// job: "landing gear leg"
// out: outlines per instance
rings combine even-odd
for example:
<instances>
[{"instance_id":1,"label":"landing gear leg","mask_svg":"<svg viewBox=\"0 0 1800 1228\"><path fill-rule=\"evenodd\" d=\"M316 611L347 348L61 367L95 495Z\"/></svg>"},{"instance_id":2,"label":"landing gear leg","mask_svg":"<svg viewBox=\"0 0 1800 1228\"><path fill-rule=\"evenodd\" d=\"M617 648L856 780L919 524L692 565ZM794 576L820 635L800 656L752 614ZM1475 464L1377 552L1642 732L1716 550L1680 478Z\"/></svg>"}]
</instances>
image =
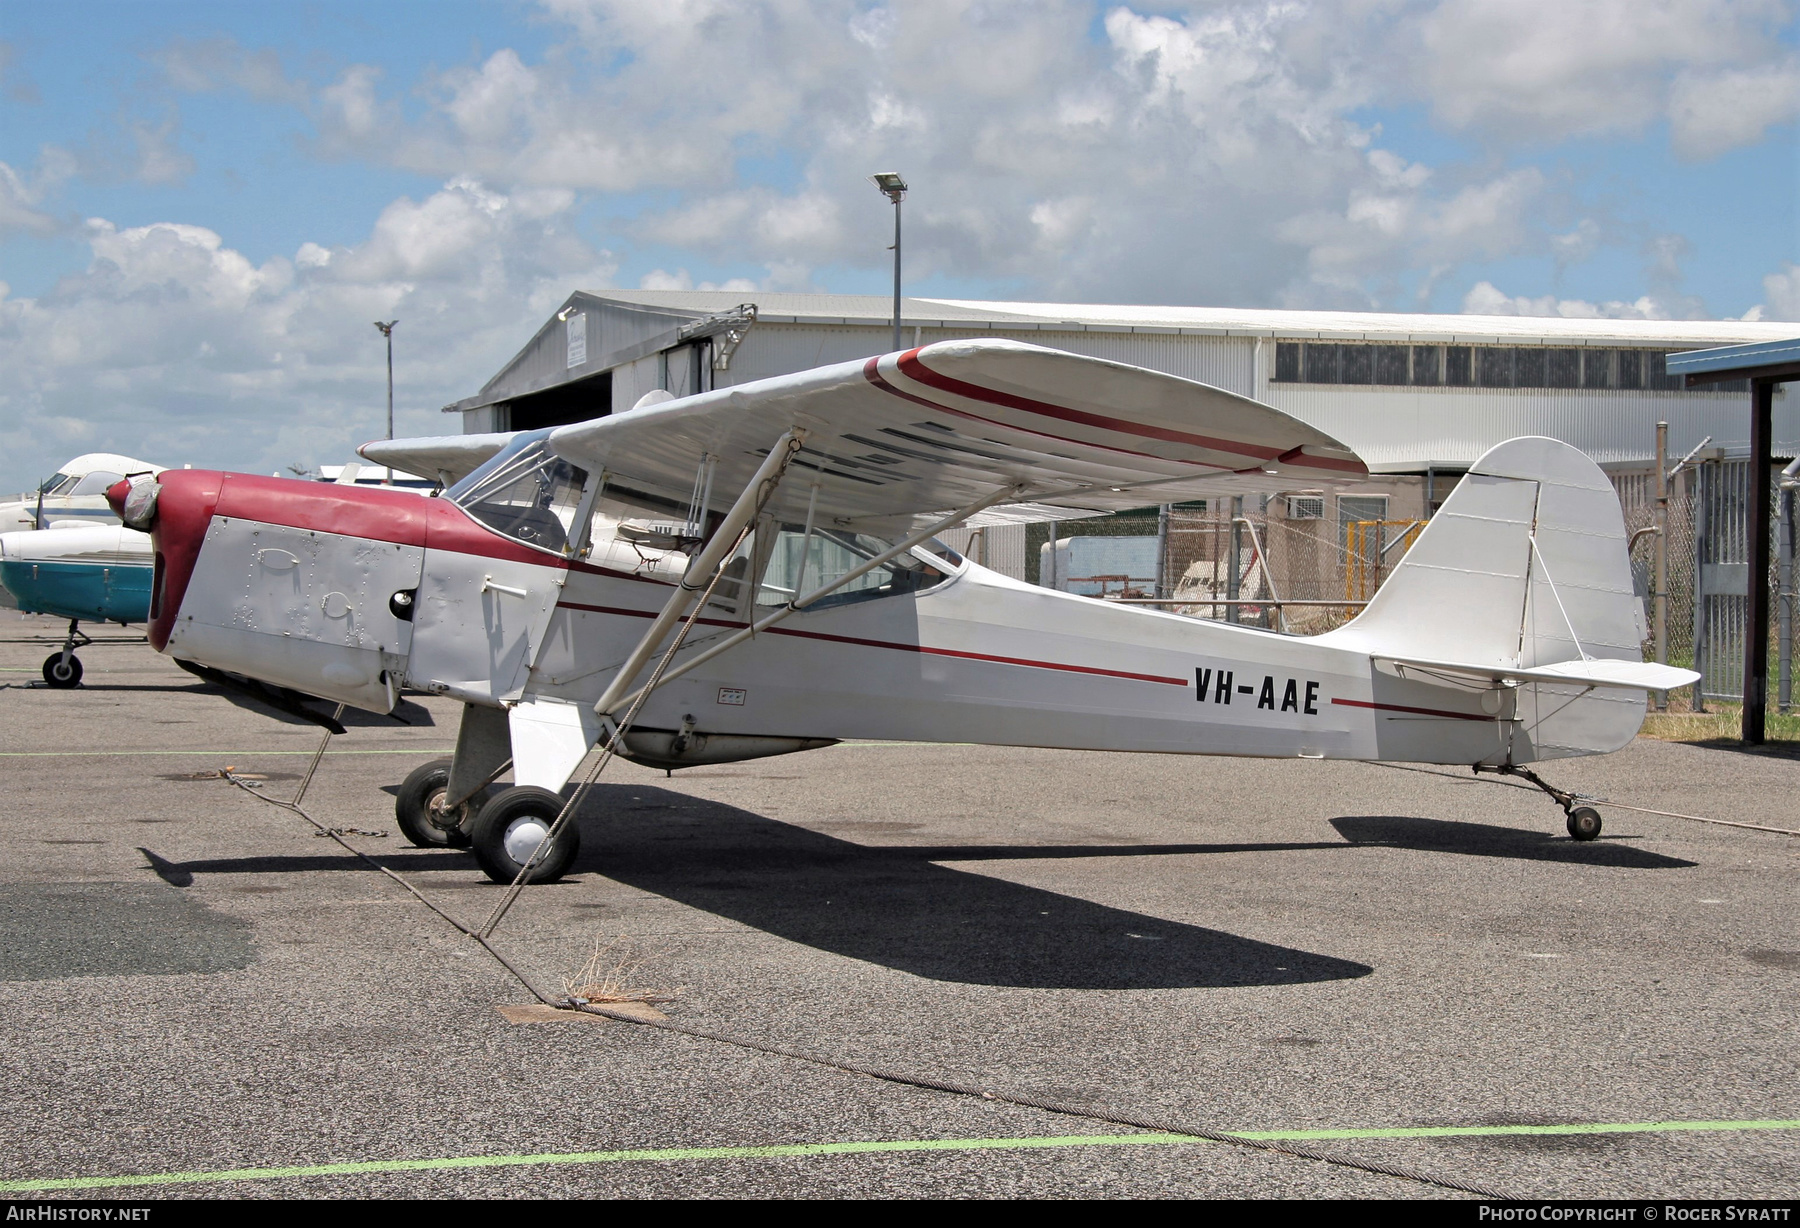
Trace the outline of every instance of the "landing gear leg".
<instances>
[{"instance_id":1,"label":"landing gear leg","mask_svg":"<svg viewBox=\"0 0 1800 1228\"><path fill-rule=\"evenodd\" d=\"M1602 818L1594 807L1577 804L1581 799L1578 795L1559 789L1549 784L1531 770L1510 764L1492 765L1474 764L1474 772L1478 775L1485 772L1503 776L1514 776L1524 779L1550 796L1565 811L1567 830L1572 839L1585 842L1598 838L1602 829Z\"/></svg>"},{"instance_id":2,"label":"landing gear leg","mask_svg":"<svg viewBox=\"0 0 1800 1228\"><path fill-rule=\"evenodd\" d=\"M79 685L83 672L82 664L74 654L76 648L90 644L92 640L79 630L79 620L71 620L63 648L47 657L42 666L42 676L47 686L57 689L70 689Z\"/></svg>"}]
</instances>

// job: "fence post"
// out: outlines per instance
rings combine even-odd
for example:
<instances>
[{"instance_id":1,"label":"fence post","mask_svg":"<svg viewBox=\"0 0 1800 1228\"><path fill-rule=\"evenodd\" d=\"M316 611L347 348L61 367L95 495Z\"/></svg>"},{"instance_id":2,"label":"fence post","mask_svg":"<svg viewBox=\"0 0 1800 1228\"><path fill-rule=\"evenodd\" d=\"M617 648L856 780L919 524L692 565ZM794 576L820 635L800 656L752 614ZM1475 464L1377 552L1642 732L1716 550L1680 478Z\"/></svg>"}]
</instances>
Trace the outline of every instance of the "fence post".
<instances>
[{"instance_id":1,"label":"fence post","mask_svg":"<svg viewBox=\"0 0 1800 1228\"><path fill-rule=\"evenodd\" d=\"M1777 699L1779 713L1786 714L1790 710L1792 695L1792 662L1795 540L1794 523L1795 498L1793 490L1786 487L1787 476L1784 470L1782 487L1778 489L1779 511L1779 529L1777 578L1778 662Z\"/></svg>"},{"instance_id":2,"label":"fence post","mask_svg":"<svg viewBox=\"0 0 1800 1228\"><path fill-rule=\"evenodd\" d=\"M1165 599L1171 597L1170 588L1167 579L1171 505L1163 504L1158 506L1157 531L1157 557L1154 590L1154 596L1159 599Z\"/></svg>"},{"instance_id":3,"label":"fence post","mask_svg":"<svg viewBox=\"0 0 1800 1228\"><path fill-rule=\"evenodd\" d=\"M1668 422L1658 422L1656 428L1655 520L1653 599L1654 617L1655 659L1659 664L1668 664L1668 455ZM1668 691L1659 691L1655 693L1657 711L1666 711L1668 706Z\"/></svg>"},{"instance_id":4,"label":"fence post","mask_svg":"<svg viewBox=\"0 0 1800 1228\"><path fill-rule=\"evenodd\" d=\"M1692 711L1704 714L1707 664L1707 606L1705 579L1709 552L1711 475L1716 464L1709 459L1704 461L1692 471L1696 486L1693 500L1694 550L1694 569L1693 668L1702 676L1693 685Z\"/></svg>"},{"instance_id":5,"label":"fence post","mask_svg":"<svg viewBox=\"0 0 1800 1228\"><path fill-rule=\"evenodd\" d=\"M1240 522L1243 514L1243 496L1232 497L1231 508L1232 522L1230 528L1229 548L1230 554L1227 582L1227 600L1234 603L1240 597L1241 581L1240 573L1242 544L1242 530ZM1235 603L1227 606L1227 621L1234 624L1240 621L1239 608Z\"/></svg>"}]
</instances>

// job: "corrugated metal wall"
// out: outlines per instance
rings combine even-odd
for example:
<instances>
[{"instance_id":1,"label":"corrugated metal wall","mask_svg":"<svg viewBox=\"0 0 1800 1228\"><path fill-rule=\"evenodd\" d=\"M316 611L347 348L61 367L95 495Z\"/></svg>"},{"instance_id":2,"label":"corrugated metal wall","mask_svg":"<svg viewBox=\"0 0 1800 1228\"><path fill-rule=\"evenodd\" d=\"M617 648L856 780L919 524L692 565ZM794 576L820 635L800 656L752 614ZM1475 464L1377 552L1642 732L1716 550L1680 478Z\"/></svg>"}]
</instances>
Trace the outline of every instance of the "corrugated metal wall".
<instances>
[{"instance_id":1,"label":"corrugated metal wall","mask_svg":"<svg viewBox=\"0 0 1800 1228\"><path fill-rule=\"evenodd\" d=\"M1655 423L1666 420L1671 426L1671 451L1678 457L1710 433L1717 444L1747 439L1749 406L1747 395L1677 391L1450 388L1369 388L1269 383L1260 399L1329 433L1357 451L1371 467L1468 466L1492 445L1521 435L1548 435L1578 447L1602 464L1640 461L1654 455ZM1788 456L1800 443L1800 403L1792 396L1777 396L1775 407L1776 452Z\"/></svg>"},{"instance_id":2,"label":"corrugated metal wall","mask_svg":"<svg viewBox=\"0 0 1800 1228\"><path fill-rule=\"evenodd\" d=\"M1275 344L1254 338L1130 331L908 327L903 336L908 346L955 338L1001 336L1160 370L1255 397L1322 429L1355 449L1374 469L1419 471L1426 467L1465 468L1496 443L1521 435L1544 434L1567 441L1605 464L1640 462L1652 455L1656 421L1671 423L1671 449L1679 455L1710 434L1718 445L1742 442L1748 435L1747 397L1738 393L1566 389L1408 388L1272 383L1268 377ZM579 297L589 361L571 370L566 325L552 321L489 387L521 392L592 372L610 354L668 331L677 317ZM885 325L764 323L752 326L725 371L712 374L715 385L737 384L885 352L891 341ZM654 356L619 370L613 408L627 408L652 387L666 385L679 395L692 390L691 346L670 351L667 377ZM1800 399L1779 391L1775 403L1775 450L1780 456L1800 453ZM494 429L493 414L467 414L464 430Z\"/></svg>"},{"instance_id":3,"label":"corrugated metal wall","mask_svg":"<svg viewBox=\"0 0 1800 1228\"><path fill-rule=\"evenodd\" d=\"M909 327L902 336L908 346L950 339L999 336L1164 371L1252 396L1252 343L1245 339L1167 334L1024 330L1013 332L990 329L943 329ZM760 323L752 328L732 359L729 372L719 373L718 384L735 384L887 352L892 340L887 328L871 327Z\"/></svg>"}]
</instances>

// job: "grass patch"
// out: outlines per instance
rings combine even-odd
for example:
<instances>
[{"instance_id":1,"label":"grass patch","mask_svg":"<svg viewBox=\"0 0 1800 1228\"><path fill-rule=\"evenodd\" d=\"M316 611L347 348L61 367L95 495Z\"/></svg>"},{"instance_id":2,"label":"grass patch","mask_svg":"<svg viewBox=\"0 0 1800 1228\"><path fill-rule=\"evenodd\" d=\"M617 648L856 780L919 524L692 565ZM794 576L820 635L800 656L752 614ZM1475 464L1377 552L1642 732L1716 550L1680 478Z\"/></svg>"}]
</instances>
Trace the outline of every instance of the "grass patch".
<instances>
[{"instance_id":1,"label":"grass patch","mask_svg":"<svg viewBox=\"0 0 1800 1228\"><path fill-rule=\"evenodd\" d=\"M1699 713L1676 709L1680 701L1677 696L1671 696L1671 710L1663 713L1651 712L1647 714L1641 732L1642 736L1660 740L1688 743L1741 746L1742 705L1719 702L1709 703L1709 712ZM1779 714L1772 711L1765 716L1765 737L1769 748L1789 753L1800 753L1800 713Z\"/></svg>"}]
</instances>

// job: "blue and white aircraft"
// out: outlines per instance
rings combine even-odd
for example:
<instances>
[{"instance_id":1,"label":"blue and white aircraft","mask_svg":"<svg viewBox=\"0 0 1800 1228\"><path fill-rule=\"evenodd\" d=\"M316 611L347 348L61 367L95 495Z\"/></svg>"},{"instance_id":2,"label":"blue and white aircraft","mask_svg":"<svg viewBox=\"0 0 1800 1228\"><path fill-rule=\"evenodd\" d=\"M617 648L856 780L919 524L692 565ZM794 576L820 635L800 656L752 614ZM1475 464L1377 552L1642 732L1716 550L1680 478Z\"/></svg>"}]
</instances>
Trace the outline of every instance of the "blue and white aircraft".
<instances>
[{"instance_id":1,"label":"blue and white aircraft","mask_svg":"<svg viewBox=\"0 0 1800 1228\"><path fill-rule=\"evenodd\" d=\"M68 688L78 685L83 669L73 650L91 641L78 629L81 621L115 621L122 624L147 622L154 557L148 535L124 527L105 499L106 489L124 478L144 474L159 476L166 468L119 454L95 453L76 457L59 468L35 493L0 505L0 603L26 611L70 619L65 645L43 662L43 677L49 687Z\"/></svg>"}]
</instances>

